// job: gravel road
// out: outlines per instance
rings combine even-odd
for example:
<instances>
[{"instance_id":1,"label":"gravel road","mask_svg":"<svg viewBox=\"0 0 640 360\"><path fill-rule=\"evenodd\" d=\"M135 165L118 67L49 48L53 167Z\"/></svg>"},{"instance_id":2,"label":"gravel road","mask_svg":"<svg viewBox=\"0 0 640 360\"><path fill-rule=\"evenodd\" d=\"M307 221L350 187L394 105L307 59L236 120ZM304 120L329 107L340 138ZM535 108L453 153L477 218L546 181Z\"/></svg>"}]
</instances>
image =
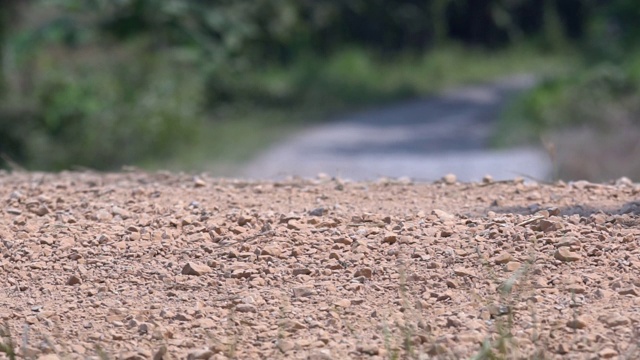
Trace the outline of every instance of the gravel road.
<instances>
[{"instance_id":1,"label":"gravel road","mask_svg":"<svg viewBox=\"0 0 640 360\"><path fill-rule=\"evenodd\" d=\"M544 184L516 181L473 183L409 183L401 181L352 182L326 179L252 182L175 174L8 173L0 171L0 327L0 360L12 358L4 352L11 337L19 358L46 360L77 359L167 360L172 359L308 359L312 360L465 359L637 359L640 328L640 206L632 201L640 195L640 185L621 178L615 185L581 182Z\"/></svg>"},{"instance_id":2,"label":"gravel road","mask_svg":"<svg viewBox=\"0 0 640 360\"><path fill-rule=\"evenodd\" d=\"M496 179L511 179L520 174L538 179L546 179L551 167L547 156L541 149L529 147L495 150L489 149L488 142L496 124L496 117L500 110L514 95L534 85L535 79L530 76L514 76L494 83L454 89L435 97L407 101L396 105L376 108L305 129L263 153L249 163L242 175L250 178L277 179L292 175L312 177L320 173L356 180L370 180L382 177L408 177L420 181L430 181L438 179L448 173L454 173L462 181L477 181L488 173Z\"/></svg>"}]
</instances>

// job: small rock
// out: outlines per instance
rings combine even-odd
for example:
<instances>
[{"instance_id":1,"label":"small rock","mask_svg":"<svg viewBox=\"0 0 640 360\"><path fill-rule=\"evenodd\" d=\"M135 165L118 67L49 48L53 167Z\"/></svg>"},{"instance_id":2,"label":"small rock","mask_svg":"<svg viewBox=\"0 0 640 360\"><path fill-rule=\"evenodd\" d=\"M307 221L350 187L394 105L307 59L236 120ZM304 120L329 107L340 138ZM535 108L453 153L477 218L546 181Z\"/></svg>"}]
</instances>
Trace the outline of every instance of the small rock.
<instances>
[{"instance_id":1,"label":"small rock","mask_svg":"<svg viewBox=\"0 0 640 360\"><path fill-rule=\"evenodd\" d=\"M295 343L291 341L284 339L280 339L279 341L278 339L277 346L278 348L281 352L286 353L294 349L295 347Z\"/></svg>"},{"instance_id":2,"label":"small rock","mask_svg":"<svg viewBox=\"0 0 640 360\"><path fill-rule=\"evenodd\" d=\"M199 349L191 352L187 355L187 359L190 360L205 360L210 358L213 354L213 352L209 349Z\"/></svg>"},{"instance_id":3,"label":"small rock","mask_svg":"<svg viewBox=\"0 0 640 360\"><path fill-rule=\"evenodd\" d=\"M570 350L570 348L568 344L564 343L560 343L557 348L556 351L557 353L562 355L567 354Z\"/></svg>"},{"instance_id":4,"label":"small rock","mask_svg":"<svg viewBox=\"0 0 640 360\"><path fill-rule=\"evenodd\" d=\"M441 221L454 220L455 218L455 216L445 211L439 209L435 209L432 211L432 215L434 215L438 217Z\"/></svg>"},{"instance_id":5,"label":"small rock","mask_svg":"<svg viewBox=\"0 0 640 360\"><path fill-rule=\"evenodd\" d=\"M332 360L334 359L331 354L331 351L328 349L322 349L311 352L307 358L307 360Z\"/></svg>"},{"instance_id":6,"label":"small rock","mask_svg":"<svg viewBox=\"0 0 640 360\"><path fill-rule=\"evenodd\" d=\"M297 268L292 270L292 272L294 276L301 275L309 275L313 272L310 269L306 268Z\"/></svg>"},{"instance_id":7,"label":"small rock","mask_svg":"<svg viewBox=\"0 0 640 360\"><path fill-rule=\"evenodd\" d=\"M582 329L586 328L588 323L587 319L582 316L579 316L575 318L568 321L567 320L566 326L573 329Z\"/></svg>"},{"instance_id":8,"label":"small rock","mask_svg":"<svg viewBox=\"0 0 640 360\"><path fill-rule=\"evenodd\" d=\"M322 207L318 207L320 208L316 208L308 212L310 213L307 213L311 216L323 216L323 215L325 211L326 210Z\"/></svg>"},{"instance_id":9,"label":"small rock","mask_svg":"<svg viewBox=\"0 0 640 360\"><path fill-rule=\"evenodd\" d=\"M237 304L235 308L237 312L246 313L250 312L254 313L257 312L257 308L253 305L249 304Z\"/></svg>"},{"instance_id":10,"label":"small rock","mask_svg":"<svg viewBox=\"0 0 640 360\"><path fill-rule=\"evenodd\" d=\"M497 264L505 264L512 260L513 259L511 255L510 254L506 252L503 252L501 253L493 259L493 262Z\"/></svg>"},{"instance_id":11,"label":"small rock","mask_svg":"<svg viewBox=\"0 0 640 360\"><path fill-rule=\"evenodd\" d=\"M447 318L446 327L452 327L457 328L462 326L462 322L458 319L454 317L449 317Z\"/></svg>"},{"instance_id":12,"label":"small rock","mask_svg":"<svg viewBox=\"0 0 640 360\"><path fill-rule=\"evenodd\" d=\"M207 184L203 179L197 176L193 178L193 181L194 187L198 188L205 187Z\"/></svg>"},{"instance_id":13,"label":"small rock","mask_svg":"<svg viewBox=\"0 0 640 360\"><path fill-rule=\"evenodd\" d=\"M460 267L458 267L453 270L455 275L463 277L475 277L475 275L473 271L472 270Z\"/></svg>"},{"instance_id":14,"label":"small rock","mask_svg":"<svg viewBox=\"0 0 640 360\"><path fill-rule=\"evenodd\" d=\"M60 358L57 354L53 353L48 354L40 355L38 358L38 360L60 360Z\"/></svg>"},{"instance_id":15,"label":"small rock","mask_svg":"<svg viewBox=\"0 0 640 360\"><path fill-rule=\"evenodd\" d=\"M261 255L268 256L278 257L281 255L282 251L278 247L274 246L265 246L261 251Z\"/></svg>"},{"instance_id":16,"label":"small rock","mask_svg":"<svg viewBox=\"0 0 640 360\"><path fill-rule=\"evenodd\" d=\"M361 268L354 273L354 277L360 277L362 276L368 279L371 279L372 275L372 270L369 268Z\"/></svg>"},{"instance_id":17,"label":"small rock","mask_svg":"<svg viewBox=\"0 0 640 360\"><path fill-rule=\"evenodd\" d=\"M396 234L394 233L386 233L383 239L383 243L393 244L397 242L398 238Z\"/></svg>"},{"instance_id":18,"label":"small rock","mask_svg":"<svg viewBox=\"0 0 640 360\"><path fill-rule=\"evenodd\" d=\"M580 260L581 257L577 254L570 251L569 248L565 247L559 247L554 253L554 257L558 260L565 262L569 262L576 261Z\"/></svg>"},{"instance_id":19,"label":"small rock","mask_svg":"<svg viewBox=\"0 0 640 360\"><path fill-rule=\"evenodd\" d=\"M294 331L298 330L307 329L307 326L297 321L288 319L281 322L280 323L280 327L287 331Z\"/></svg>"},{"instance_id":20,"label":"small rock","mask_svg":"<svg viewBox=\"0 0 640 360\"><path fill-rule=\"evenodd\" d=\"M620 314L615 313L607 316L602 316L598 318L599 321L603 323L607 326L609 327L613 327L625 325L629 324L629 319L620 315Z\"/></svg>"},{"instance_id":21,"label":"small rock","mask_svg":"<svg viewBox=\"0 0 640 360\"><path fill-rule=\"evenodd\" d=\"M457 178L455 174L450 173L443 176L442 181L447 184L452 185L450 184L455 184L457 180Z\"/></svg>"},{"instance_id":22,"label":"small rock","mask_svg":"<svg viewBox=\"0 0 640 360\"><path fill-rule=\"evenodd\" d=\"M346 308L350 306L351 305L351 301L347 299L342 299L332 303L337 307Z\"/></svg>"},{"instance_id":23,"label":"small rock","mask_svg":"<svg viewBox=\"0 0 640 360\"><path fill-rule=\"evenodd\" d=\"M355 348L358 352L372 356L378 355L380 352L379 348L374 344L369 344L367 345L359 345Z\"/></svg>"},{"instance_id":24,"label":"small rock","mask_svg":"<svg viewBox=\"0 0 640 360\"><path fill-rule=\"evenodd\" d=\"M431 356L435 356L442 355L447 353L447 348L440 344L434 344L427 350L427 354Z\"/></svg>"},{"instance_id":25,"label":"small rock","mask_svg":"<svg viewBox=\"0 0 640 360\"><path fill-rule=\"evenodd\" d=\"M82 282L82 281L79 277L75 275L71 275L66 282L66 285L72 285L81 284Z\"/></svg>"},{"instance_id":26,"label":"small rock","mask_svg":"<svg viewBox=\"0 0 640 360\"><path fill-rule=\"evenodd\" d=\"M162 360L166 354L167 353L167 349L166 345L161 345L156 352L155 352L153 356L153 360Z\"/></svg>"},{"instance_id":27,"label":"small rock","mask_svg":"<svg viewBox=\"0 0 640 360\"><path fill-rule=\"evenodd\" d=\"M605 347L605 348L599 351L598 354L600 358L610 358L618 356L618 352L614 349L609 347Z\"/></svg>"},{"instance_id":28,"label":"small rock","mask_svg":"<svg viewBox=\"0 0 640 360\"><path fill-rule=\"evenodd\" d=\"M293 293L294 297L299 298L304 297L308 297L312 296L316 294L316 290L306 287L295 287L297 288L293 288Z\"/></svg>"},{"instance_id":29,"label":"small rock","mask_svg":"<svg viewBox=\"0 0 640 360\"><path fill-rule=\"evenodd\" d=\"M539 221L538 226L539 230L545 232L550 232L560 230L564 227L563 226L561 222L549 220L547 219L543 219Z\"/></svg>"},{"instance_id":30,"label":"small rock","mask_svg":"<svg viewBox=\"0 0 640 360\"><path fill-rule=\"evenodd\" d=\"M626 288L624 288L618 290L618 294L623 295L627 295L638 296L638 293L634 286Z\"/></svg>"},{"instance_id":31,"label":"small rock","mask_svg":"<svg viewBox=\"0 0 640 360\"><path fill-rule=\"evenodd\" d=\"M517 270L521 267L521 263L516 261L509 261L505 266L505 271L509 272L513 272Z\"/></svg>"},{"instance_id":32,"label":"small rock","mask_svg":"<svg viewBox=\"0 0 640 360\"><path fill-rule=\"evenodd\" d=\"M149 352L145 350L140 349L136 351L132 351L124 353L120 356L119 355L119 359L124 360L146 360L150 358L152 356Z\"/></svg>"},{"instance_id":33,"label":"small rock","mask_svg":"<svg viewBox=\"0 0 640 360\"><path fill-rule=\"evenodd\" d=\"M574 294L581 294L585 293L586 290L585 287L580 284L570 284L564 289L568 292Z\"/></svg>"},{"instance_id":34,"label":"small rock","mask_svg":"<svg viewBox=\"0 0 640 360\"><path fill-rule=\"evenodd\" d=\"M30 206L29 211L39 216L43 216L49 213L49 209L45 206L44 205L41 205L37 206L31 207Z\"/></svg>"},{"instance_id":35,"label":"small rock","mask_svg":"<svg viewBox=\"0 0 640 360\"><path fill-rule=\"evenodd\" d=\"M108 221L112 219L112 215L111 212L104 209L100 209L102 210L98 210L94 215L94 220L101 221L101 222Z\"/></svg>"},{"instance_id":36,"label":"small rock","mask_svg":"<svg viewBox=\"0 0 640 360\"><path fill-rule=\"evenodd\" d=\"M183 268L181 272L184 275L191 275L200 276L211 272L212 270L209 266L202 264L195 263L191 262L188 262Z\"/></svg>"}]
</instances>

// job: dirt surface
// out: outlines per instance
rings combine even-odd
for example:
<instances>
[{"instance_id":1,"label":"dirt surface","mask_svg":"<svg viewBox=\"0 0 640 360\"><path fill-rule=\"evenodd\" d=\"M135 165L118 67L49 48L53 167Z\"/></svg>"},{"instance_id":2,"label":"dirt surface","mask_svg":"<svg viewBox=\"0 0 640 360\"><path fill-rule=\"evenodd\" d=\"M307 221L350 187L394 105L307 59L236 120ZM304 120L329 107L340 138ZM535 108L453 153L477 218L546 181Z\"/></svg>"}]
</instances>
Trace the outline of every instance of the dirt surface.
<instances>
[{"instance_id":1,"label":"dirt surface","mask_svg":"<svg viewBox=\"0 0 640 360\"><path fill-rule=\"evenodd\" d=\"M448 173L455 173L462 181L480 181L485 174L490 174L496 179L511 179L516 176L526 176L540 180L547 180L553 171L548 154L543 149L530 146L523 146L507 149L492 149L490 144L501 111L519 94L537 84L534 76L520 75L497 80L491 83L470 85L451 89L436 96L415 99L378 107L333 119L304 129L261 153L247 165L239 175L251 178L278 180L290 175L311 177L321 172L334 176L362 181L371 181L383 176L392 177L406 176L423 181L434 181Z\"/></svg>"},{"instance_id":2,"label":"dirt surface","mask_svg":"<svg viewBox=\"0 0 640 360\"><path fill-rule=\"evenodd\" d=\"M138 359L279 359L309 359L482 358L556 358L560 359L637 358L640 320L640 205L640 185L623 179L611 184L573 183L536 184L519 181L459 183L452 178L431 184L415 184L407 181L347 182L326 178L272 182L248 182L166 173L145 174L136 172L119 174L69 173L0 173L0 280L0 320L7 324L15 352L28 357Z\"/></svg>"}]
</instances>

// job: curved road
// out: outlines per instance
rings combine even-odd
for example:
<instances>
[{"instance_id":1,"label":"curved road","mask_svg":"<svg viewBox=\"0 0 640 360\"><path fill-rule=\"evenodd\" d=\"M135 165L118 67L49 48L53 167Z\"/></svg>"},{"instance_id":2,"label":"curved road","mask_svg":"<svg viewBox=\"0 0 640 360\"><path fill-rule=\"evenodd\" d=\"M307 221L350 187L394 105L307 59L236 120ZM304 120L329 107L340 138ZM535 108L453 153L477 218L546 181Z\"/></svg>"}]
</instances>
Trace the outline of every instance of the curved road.
<instances>
[{"instance_id":1,"label":"curved road","mask_svg":"<svg viewBox=\"0 0 640 360\"><path fill-rule=\"evenodd\" d=\"M408 177L417 181L434 181L449 173L454 173L460 181L477 181L489 173L495 180L511 179L517 176L526 176L538 179L547 179L551 166L547 156L541 149L528 147L494 150L489 148L488 143L495 126L497 115L514 94L530 88L536 83L534 77L522 75L508 78L490 84L457 88L435 97L414 100L390 106L373 109L305 129L262 153L246 166L242 174L250 178L267 179L276 179L288 176L315 177L320 173L353 180L373 180L383 177L397 178Z\"/></svg>"}]
</instances>

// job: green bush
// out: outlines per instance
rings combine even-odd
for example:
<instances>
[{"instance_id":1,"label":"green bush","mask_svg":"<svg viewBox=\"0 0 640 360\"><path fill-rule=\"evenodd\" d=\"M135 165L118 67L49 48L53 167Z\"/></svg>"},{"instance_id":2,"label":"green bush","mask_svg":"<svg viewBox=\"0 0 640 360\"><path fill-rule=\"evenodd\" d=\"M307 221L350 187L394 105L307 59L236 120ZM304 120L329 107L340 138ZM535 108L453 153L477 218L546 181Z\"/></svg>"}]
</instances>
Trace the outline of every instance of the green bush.
<instances>
[{"instance_id":1,"label":"green bush","mask_svg":"<svg viewBox=\"0 0 640 360\"><path fill-rule=\"evenodd\" d=\"M78 166L100 169L107 169L169 155L175 148L193 138L201 122L201 88L197 73L168 59L146 54L142 51L121 51L114 53L108 49L90 48L58 59L45 53L39 54L39 62L35 69L32 93L17 103L5 104L0 125L0 138L10 144L0 149L17 162L29 168L55 170Z\"/></svg>"},{"instance_id":2,"label":"green bush","mask_svg":"<svg viewBox=\"0 0 640 360\"><path fill-rule=\"evenodd\" d=\"M498 145L510 145L525 141L536 141L542 135L551 131L578 126L590 126L606 131L610 128L631 125L640 125L640 79L637 62L631 60L626 64L618 65L610 63L605 63L582 70L569 75L544 81L532 91L526 94L504 114L500 124L502 128L495 137Z\"/></svg>"}]
</instances>

